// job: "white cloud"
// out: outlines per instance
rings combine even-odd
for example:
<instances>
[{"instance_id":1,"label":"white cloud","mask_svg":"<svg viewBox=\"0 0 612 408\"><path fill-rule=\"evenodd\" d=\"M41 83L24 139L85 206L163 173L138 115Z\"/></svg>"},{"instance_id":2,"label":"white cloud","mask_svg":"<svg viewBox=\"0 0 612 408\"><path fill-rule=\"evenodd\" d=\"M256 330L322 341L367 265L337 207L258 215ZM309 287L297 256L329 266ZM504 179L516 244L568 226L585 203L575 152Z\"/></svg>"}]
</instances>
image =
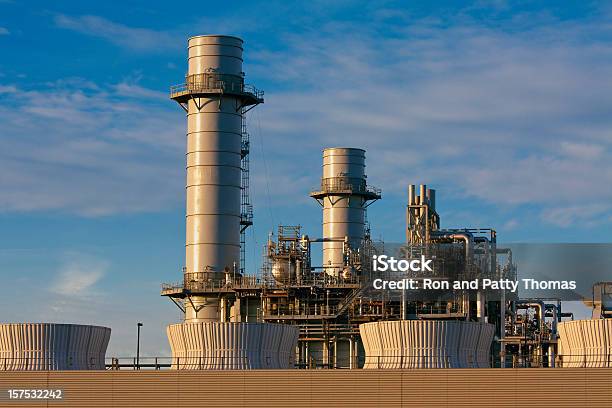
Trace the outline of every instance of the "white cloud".
<instances>
[{"instance_id":1,"label":"white cloud","mask_svg":"<svg viewBox=\"0 0 612 408\"><path fill-rule=\"evenodd\" d=\"M102 38L122 47L133 50L142 51L164 51L168 49L178 49L184 44L184 40L167 32L159 31L143 28L137 28L113 22L98 16L88 15L73 17L61 14L57 14L54 20L56 25L61 28L67 29L91 36Z\"/></svg>"},{"instance_id":2,"label":"white cloud","mask_svg":"<svg viewBox=\"0 0 612 408\"><path fill-rule=\"evenodd\" d=\"M162 92L145 88L137 84L124 81L120 83L113 86L114 90L116 91L117 95L134 98L150 98L159 100L168 101L167 93Z\"/></svg>"},{"instance_id":3,"label":"white cloud","mask_svg":"<svg viewBox=\"0 0 612 408\"><path fill-rule=\"evenodd\" d=\"M610 222L612 215L612 206L598 203L594 204L587 202L582 205L563 207L548 209L542 213L542 217L545 222L561 227L567 227L578 228L591 227L601 225L601 222Z\"/></svg>"},{"instance_id":4,"label":"white cloud","mask_svg":"<svg viewBox=\"0 0 612 408\"><path fill-rule=\"evenodd\" d=\"M606 108L612 105L612 46L607 42L605 21L556 21L549 16L527 15L496 22L495 27L477 22L465 16L417 20L404 13L400 24L384 17L366 24L339 22L323 24L315 30L286 36L286 47L273 52L264 50L250 53L252 59L249 77L264 77L280 86L266 91L266 105L259 109L260 121L268 152L270 174L282 174L288 169L305 168L313 185L319 176L320 147L343 145L367 148L369 182L382 188L386 195L403 195L406 184L424 182L443 187L455 197L475 197L499 206L533 205L548 209L573 206L587 199L598 206L612 201L612 164L610 160L612 119ZM293 186L282 184L272 192L281 197ZM295 155L308 156L298 167L295 163ZM294 147L299 142L299 153Z\"/></svg>"},{"instance_id":5,"label":"white cloud","mask_svg":"<svg viewBox=\"0 0 612 408\"><path fill-rule=\"evenodd\" d=\"M35 90L19 90L19 95L8 94L0 104L0 139L4 148L0 151L0 211L24 211L55 210L92 216L160 210L173 206L180 202L183 181L184 147L184 124L179 109L166 100L161 104L150 98L140 98L137 104L123 96L127 90L149 96L158 96L157 91L126 83L103 87L85 81L72 79L57 82ZM17 91L13 86L9 91Z\"/></svg>"},{"instance_id":6,"label":"white cloud","mask_svg":"<svg viewBox=\"0 0 612 408\"><path fill-rule=\"evenodd\" d=\"M283 26L273 51L245 37L248 81L267 80L274 84L266 89L266 104L249 113L249 129L252 135L253 200L264 205L283 206L297 198L308 202L307 191L319 181L321 148L338 144L367 148L369 181L383 189L385 197L404 195L406 183L428 182L447 191L449 199L475 197L498 206L534 205L549 210L574 207L585 196L596 205L612 201L612 166L610 162L612 118L606 108L612 104L612 47L606 40L606 21L555 20L550 15L522 14L488 25L471 19L466 13L417 19L397 9L377 13L370 21L347 22L336 19L293 34ZM175 109L158 90L146 89L133 80L106 87L82 83L51 84L47 90L25 92L25 102L11 111L0 106L0 134L11 134L9 153L0 153L4 172L0 185L7 194L0 198L0 210L61 209L88 215L154 210L181 203L183 179L184 119ZM135 29L93 16L57 16L56 24L85 34L91 25L93 34L123 46L150 50L171 40L182 48L185 37L146 29Z\"/></svg>"},{"instance_id":7,"label":"white cloud","mask_svg":"<svg viewBox=\"0 0 612 408\"><path fill-rule=\"evenodd\" d=\"M571 157L583 160L591 160L596 159L600 157L604 151L603 146L595 144L574 143L566 141L561 143L561 148L564 153ZM612 135L612 129L611 132Z\"/></svg>"},{"instance_id":8,"label":"white cloud","mask_svg":"<svg viewBox=\"0 0 612 408\"><path fill-rule=\"evenodd\" d=\"M66 296L81 297L90 294L99 280L103 277L108 267L108 263L97 258L76 253L66 254L66 259L60 267L55 278L55 282L51 285L50 290L57 294Z\"/></svg>"},{"instance_id":9,"label":"white cloud","mask_svg":"<svg viewBox=\"0 0 612 408\"><path fill-rule=\"evenodd\" d=\"M15 93L17 92L17 87L13 85L0 85L0 94L4 94Z\"/></svg>"},{"instance_id":10,"label":"white cloud","mask_svg":"<svg viewBox=\"0 0 612 408\"><path fill-rule=\"evenodd\" d=\"M502 229L503 230L508 231L513 230L519 227L520 225L519 219L513 218L508 220L503 224Z\"/></svg>"}]
</instances>

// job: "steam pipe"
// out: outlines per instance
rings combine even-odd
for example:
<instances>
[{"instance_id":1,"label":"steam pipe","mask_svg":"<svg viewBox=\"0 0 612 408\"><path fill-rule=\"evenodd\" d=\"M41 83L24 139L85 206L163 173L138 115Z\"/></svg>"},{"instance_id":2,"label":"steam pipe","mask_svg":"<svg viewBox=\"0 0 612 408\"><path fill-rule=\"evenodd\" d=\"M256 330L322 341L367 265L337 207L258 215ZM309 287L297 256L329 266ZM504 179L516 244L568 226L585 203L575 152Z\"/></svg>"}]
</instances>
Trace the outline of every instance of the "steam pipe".
<instances>
[{"instance_id":1,"label":"steam pipe","mask_svg":"<svg viewBox=\"0 0 612 408\"><path fill-rule=\"evenodd\" d=\"M430 208L434 211L435 211L436 205L436 190L434 189L427 189L427 197L429 204Z\"/></svg>"},{"instance_id":2,"label":"steam pipe","mask_svg":"<svg viewBox=\"0 0 612 408\"><path fill-rule=\"evenodd\" d=\"M415 185L411 184L408 187L408 204L411 205L415 205Z\"/></svg>"},{"instance_id":3,"label":"steam pipe","mask_svg":"<svg viewBox=\"0 0 612 408\"><path fill-rule=\"evenodd\" d=\"M464 232L451 232L453 233L445 232L433 231L433 240L444 240L463 241L465 244L465 249L466 263L472 258L473 254L473 249L474 239L472 234L466 231Z\"/></svg>"},{"instance_id":4,"label":"steam pipe","mask_svg":"<svg viewBox=\"0 0 612 408\"><path fill-rule=\"evenodd\" d=\"M535 300L528 301L519 301L517 307L517 308L522 309L526 309L532 307L538 310L537 314L538 314L540 330L540 335L544 330L544 315L546 307L545 303L543 301Z\"/></svg>"}]
</instances>

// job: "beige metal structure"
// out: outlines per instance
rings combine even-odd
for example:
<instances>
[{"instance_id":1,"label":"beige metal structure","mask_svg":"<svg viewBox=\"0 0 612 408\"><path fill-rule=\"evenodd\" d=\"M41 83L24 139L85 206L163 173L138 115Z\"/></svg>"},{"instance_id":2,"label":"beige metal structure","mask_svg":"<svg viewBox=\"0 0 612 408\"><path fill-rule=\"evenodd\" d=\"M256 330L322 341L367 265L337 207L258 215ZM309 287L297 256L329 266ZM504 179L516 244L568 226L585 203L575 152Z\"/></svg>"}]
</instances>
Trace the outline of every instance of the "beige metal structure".
<instances>
[{"instance_id":1,"label":"beige metal structure","mask_svg":"<svg viewBox=\"0 0 612 408\"><path fill-rule=\"evenodd\" d=\"M562 367L612 367L612 320L608 319L589 319L587 320L581 320L569 321L558 323L557 328L559 337L558 342L558 350L562 363Z\"/></svg>"},{"instance_id":2,"label":"beige metal structure","mask_svg":"<svg viewBox=\"0 0 612 408\"><path fill-rule=\"evenodd\" d=\"M490 366L490 349L495 329L494 325L486 323L462 321L405 320L401 321L383 321L368 323L360 325L360 332L366 355L364 368L368 369L389 368L484 368Z\"/></svg>"},{"instance_id":3,"label":"beige metal structure","mask_svg":"<svg viewBox=\"0 0 612 408\"><path fill-rule=\"evenodd\" d=\"M357 148L328 148L323 151L323 172L320 189L311 193L311 197L316 198L323 207L323 266L326 273L333 276L340 276L344 269L347 250L357 251L362 245L365 233L365 218L366 208L372 201L380 198L380 191L367 185L365 170L365 151Z\"/></svg>"},{"instance_id":4,"label":"beige metal structure","mask_svg":"<svg viewBox=\"0 0 612 408\"><path fill-rule=\"evenodd\" d=\"M293 367L298 335L298 330L291 326L279 324L259 323L187 323L170 325L167 329L173 356L172 368L189 370L198 369L284 369Z\"/></svg>"},{"instance_id":5,"label":"beige metal structure","mask_svg":"<svg viewBox=\"0 0 612 408\"><path fill-rule=\"evenodd\" d=\"M612 400L612 369L571 368L553 370L544 368L502 369L485 369L357 370L240 370L219 372L211 370L185 371L181 370L153 371L140 370L27 372L0 373L0 390L15 389L65 389L65 398L58 401L0 401L7 407L43 407L56 406L64 408L105 407L181 408L186 407L247 407L278 408L349 407L353 408L392 407L438 408L448 407L489 408L542 407L566 408L587 407L592 408L609 407Z\"/></svg>"},{"instance_id":6,"label":"beige metal structure","mask_svg":"<svg viewBox=\"0 0 612 408\"><path fill-rule=\"evenodd\" d=\"M35 323L9 323L0 325L0 370L18 371L29 370L103 370L105 366L105 354L110 339L111 329L106 327L73 324Z\"/></svg>"},{"instance_id":7,"label":"beige metal structure","mask_svg":"<svg viewBox=\"0 0 612 408\"><path fill-rule=\"evenodd\" d=\"M185 314L185 323L168 326L167 332L173 356L173 369L224 369L287 368L291 366L298 335L298 328L273 324L257 323L260 301L252 294L256 280L241 275L241 234L251 223L252 214L248 202L248 175L247 171L248 139L244 124L244 114L252 107L263 102L263 93L244 84L242 65L243 41L237 37L212 35L189 38L189 67L185 83L171 88L171 98L178 102L187 113L186 255L183 284L161 292L173 300ZM237 293L234 285L238 285L245 291Z\"/></svg>"},{"instance_id":8,"label":"beige metal structure","mask_svg":"<svg viewBox=\"0 0 612 408\"><path fill-rule=\"evenodd\" d=\"M188 72L185 83L171 89L171 98L180 103L187 113L186 253L184 282L207 283L221 282L228 276L234 276L240 269L240 236L241 226L251 221L241 219L241 160L243 153L243 116L247 106L253 106L264 101L259 92L244 85L244 74L242 70L243 41L235 36L194 36L188 40ZM217 297L191 296L185 304L185 321L191 322L217 321L219 317L219 302Z\"/></svg>"}]
</instances>

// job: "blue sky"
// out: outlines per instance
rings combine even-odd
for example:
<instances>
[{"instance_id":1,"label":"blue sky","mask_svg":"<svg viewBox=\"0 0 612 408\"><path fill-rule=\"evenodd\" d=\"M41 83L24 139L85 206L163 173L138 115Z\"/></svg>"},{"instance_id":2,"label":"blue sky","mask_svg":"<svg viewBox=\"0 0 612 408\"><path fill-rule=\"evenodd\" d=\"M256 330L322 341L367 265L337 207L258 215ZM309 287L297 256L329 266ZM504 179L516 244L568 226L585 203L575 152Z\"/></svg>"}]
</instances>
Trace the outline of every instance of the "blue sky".
<instances>
[{"instance_id":1,"label":"blue sky","mask_svg":"<svg viewBox=\"0 0 612 408\"><path fill-rule=\"evenodd\" d=\"M612 23L612 9L604 2L573 1L555 2L458 1L368 2L161 2L125 1L119 6L106 2L28 2L0 0L0 273L5 290L0 298L0 321L59 321L104 324L114 328L109 355L131 355L134 351L136 321L144 321L144 354L169 355L164 328L181 317L174 305L158 296L160 282L179 281L184 255L184 114L167 96L168 86L181 82L186 68L186 38L191 35L213 33L240 35L244 39L247 80L266 91L266 103L249 113L248 124L252 139L252 189L256 225L249 231L248 268L257 270L266 234L279 223L300 224L313 236L320 234L320 208L307 194L320 178L321 148L341 145L366 148L369 183L382 188L384 199L369 208L374 237L402 241L406 184L426 183L438 189L438 205L444 227L495 227L506 242L610 242L612 218Z\"/></svg>"}]
</instances>

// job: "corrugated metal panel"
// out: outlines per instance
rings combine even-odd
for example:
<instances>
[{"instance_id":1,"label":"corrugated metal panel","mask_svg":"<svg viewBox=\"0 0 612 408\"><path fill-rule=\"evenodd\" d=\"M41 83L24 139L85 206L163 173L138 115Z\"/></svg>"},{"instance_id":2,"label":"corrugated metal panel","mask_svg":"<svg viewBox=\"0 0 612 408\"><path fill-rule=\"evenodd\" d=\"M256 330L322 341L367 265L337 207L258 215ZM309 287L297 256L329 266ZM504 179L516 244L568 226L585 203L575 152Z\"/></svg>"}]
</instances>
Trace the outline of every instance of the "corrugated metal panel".
<instances>
[{"instance_id":1,"label":"corrugated metal panel","mask_svg":"<svg viewBox=\"0 0 612 408\"><path fill-rule=\"evenodd\" d=\"M4 393L7 388L59 388L64 390L65 399L60 402L50 402L48 406L76 407L354 407L516 407L541 405L559 407L609 407L612 400L612 369L429 369L407 370L289 370L201 371L82 371L22 372L0 373L0 389ZM46 402L15 403L0 399L0 406L19 407L47 407Z\"/></svg>"},{"instance_id":2,"label":"corrugated metal panel","mask_svg":"<svg viewBox=\"0 0 612 408\"><path fill-rule=\"evenodd\" d=\"M106 327L69 324L39 323L9 323L0 325L0 370L47 370L51 369L66 370L104 369L105 355L110 337L111 329Z\"/></svg>"},{"instance_id":3,"label":"corrugated metal panel","mask_svg":"<svg viewBox=\"0 0 612 408\"><path fill-rule=\"evenodd\" d=\"M171 346L173 358L173 368L185 370L196 369L231 369L288 368L293 365L299 330L295 327L287 325L268 323L263 323L205 322L207 323L187 323L170 325L167 329L168 337Z\"/></svg>"},{"instance_id":4,"label":"corrugated metal panel","mask_svg":"<svg viewBox=\"0 0 612 408\"><path fill-rule=\"evenodd\" d=\"M606 319L594 319L590 320L577 320L558 323L559 343L562 346L558 349L562 359L562 367L612 367L612 323Z\"/></svg>"},{"instance_id":5,"label":"corrugated metal panel","mask_svg":"<svg viewBox=\"0 0 612 408\"><path fill-rule=\"evenodd\" d=\"M360 325L360 331L366 355L365 368L369 369L380 368L390 369L395 368L484 368L489 366L490 347L494 333L494 326L486 323L455 321L427 321L407 320L405 321L387 321L367 323Z\"/></svg>"}]
</instances>

